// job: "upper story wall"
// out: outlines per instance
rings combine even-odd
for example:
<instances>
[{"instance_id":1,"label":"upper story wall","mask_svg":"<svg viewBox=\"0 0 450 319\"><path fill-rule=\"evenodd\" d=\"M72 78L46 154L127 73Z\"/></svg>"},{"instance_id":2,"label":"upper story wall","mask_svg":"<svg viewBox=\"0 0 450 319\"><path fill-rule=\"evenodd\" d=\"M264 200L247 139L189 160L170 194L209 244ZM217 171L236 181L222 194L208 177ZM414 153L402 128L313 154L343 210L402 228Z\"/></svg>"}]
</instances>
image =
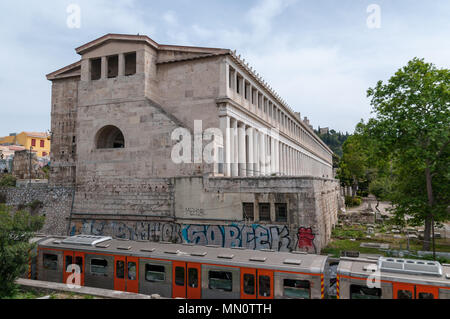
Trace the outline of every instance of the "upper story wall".
<instances>
[{"instance_id":1,"label":"upper story wall","mask_svg":"<svg viewBox=\"0 0 450 319\"><path fill-rule=\"evenodd\" d=\"M108 42L87 52L82 55L81 66L81 77L79 93L79 106L84 106L101 104L125 100L130 100L142 99L147 96L153 98L157 97L156 90L156 67L157 51L145 44L131 41L121 41L117 40Z\"/></svg>"},{"instance_id":2,"label":"upper story wall","mask_svg":"<svg viewBox=\"0 0 450 319\"><path fill-rule=\"evenodd\" d=\"M207 58L195 59L184 61L165 63L159 63L157 69L158 87L161 103L165 109L181 121L184 125L193 130L195 120L201 120L203 129L212 127L219 128L219 121L218 110L216 100L219 96L219 88L225 80L220 77L220 67L223 62L223 57L209 57Z\"/></svg>"}]
</instances>

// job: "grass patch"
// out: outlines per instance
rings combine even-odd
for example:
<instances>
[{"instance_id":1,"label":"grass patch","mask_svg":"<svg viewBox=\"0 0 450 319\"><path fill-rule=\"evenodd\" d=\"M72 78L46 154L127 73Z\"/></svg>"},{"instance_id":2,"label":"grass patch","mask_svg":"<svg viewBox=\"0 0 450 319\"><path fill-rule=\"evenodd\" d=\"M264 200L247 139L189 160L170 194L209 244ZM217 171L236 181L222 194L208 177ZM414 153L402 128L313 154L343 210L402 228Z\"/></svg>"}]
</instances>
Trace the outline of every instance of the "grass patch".
<instances>
[{"instance_id":1,"label":"grass patch","mask_svg":"<svg viewBox=\"0 0 450 319\"><path fill-rule=\"evenodd\" d=\"M372 248L360 247L361 241L355 240L357 241L352 241L348 239L342 240L334 240L326 247L322 250L322 254L330 254L334 257L338 258L341 254L341 251L359 251L360 253L371 254L383 254L383 251L376 248Z\"/></svg>"}]
</instances>

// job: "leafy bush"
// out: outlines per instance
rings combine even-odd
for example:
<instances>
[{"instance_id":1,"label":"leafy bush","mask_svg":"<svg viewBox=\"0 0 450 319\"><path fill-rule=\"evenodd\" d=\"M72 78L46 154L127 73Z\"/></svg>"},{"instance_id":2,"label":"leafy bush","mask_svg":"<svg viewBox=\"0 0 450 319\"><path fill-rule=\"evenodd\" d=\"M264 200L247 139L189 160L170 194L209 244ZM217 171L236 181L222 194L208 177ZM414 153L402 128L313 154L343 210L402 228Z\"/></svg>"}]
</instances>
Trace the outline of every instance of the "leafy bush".
<instances>
[{"instance_id":1,"label":"leafy bush","mask_svg":"<svg viewBox=\"0 0 450 319\"><path fill-rule=\"evenodd\" d=\"M0 204L0 298L13 295L16 290L16 286L14 282L19 276L25 272L30 256L30 252L34 246L28 242L33 237L35 232L42 228L44 221L44 217L33 217L28 212L20 211L14 213L5 205Z\"/></svg>"},{"instance_id":2,"label":"leafy bush","mask_svg":"<svg viewBox=\"0 0 450 319\"><path fill-rule=\"evenodd\" d=\"M16 179L13 175L9 174L4 174L0 179L0 186L13 187L17 186L16 185Z\"/></svg>"},{"instance_id":3,"label":"leafy bush","mask_svg":"<svg viewBox=\"0 0 450 319\"><path fill-rule=\"evenodd\" d=\"M361 205L361 197L357 196L354 197L350 196L346 196L345 198L345 202L346 206L351 207L353 207Z\"/></svg>"},{"instance_id":4,"label":"leafy bush","mask_svg":"<svg viewBox=\"0 0 450 319\"><path fill-rule=\"evenodd\" d=\"M365 190L358 190L358 192L357 192L359 196L363 197L367 197L369 196L369 192Z\"/></svg>"}]
</instances>

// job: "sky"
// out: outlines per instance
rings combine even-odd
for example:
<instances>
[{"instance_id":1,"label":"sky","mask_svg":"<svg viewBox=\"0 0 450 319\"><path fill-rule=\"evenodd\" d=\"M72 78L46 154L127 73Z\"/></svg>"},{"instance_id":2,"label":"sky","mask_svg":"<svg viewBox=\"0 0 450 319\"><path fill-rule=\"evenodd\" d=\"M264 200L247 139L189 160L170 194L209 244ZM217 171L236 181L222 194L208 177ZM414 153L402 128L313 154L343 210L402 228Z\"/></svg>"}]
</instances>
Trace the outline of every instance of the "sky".
<instances>
[{"instance_id":1,"label":"sky","mask_svg":"<svg viewBox=\"0 0 450 319\"><path fill-rule=\"evenodd\" d=\"M359 120L369 118L371 113L370 101L367 97L367 89L376 85L379 80L386 81L399 69L414 57L423 58L441 68L450 68L450 1L446 0L261 0L176 0L166 1L114 0L46 0L34 1L0 1L0 137L14 132L50 130L51 86L45 75L79 60L75 48L108 33L135 34L146 35L161 44L215 47L236 50L294 110L309 118L314 127L329 127L338 131L352 133ZM74 20L74 6L79 9L79 20ZM79 21L80 25L73 25L72 21Z\"/></svg>"}]
</instances>

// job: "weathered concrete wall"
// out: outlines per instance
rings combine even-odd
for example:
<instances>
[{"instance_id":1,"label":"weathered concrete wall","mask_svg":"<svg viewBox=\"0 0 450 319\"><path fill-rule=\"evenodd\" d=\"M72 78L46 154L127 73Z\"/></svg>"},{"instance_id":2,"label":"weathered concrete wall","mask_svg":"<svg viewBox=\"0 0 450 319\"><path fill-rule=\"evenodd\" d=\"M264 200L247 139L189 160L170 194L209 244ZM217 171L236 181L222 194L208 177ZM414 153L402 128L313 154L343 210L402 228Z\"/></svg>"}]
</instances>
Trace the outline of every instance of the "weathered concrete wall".
<instances>
[{"instance_id":1,"label":"weathered concrete wall","mask_svg":"<svg viewBox=\"0 0 450 319\"><path fill-rule=\"evenodd\" d=\"M41 232L45 234L54 235L67 235L70 211L71 209L73 192L73 188L59 186L37 185L33 185L30 187L12 187L8 188L4 187L0 188L0 193L6 195L6 204L17 208L20 205L25 205L35 201L40 201L43 205L38 209L36 210L37 214L45 216L45 223Z\"/></svg>"},{"instance_id":2,"label":"weathered concrete wall","mask_svg":"<svg viewBox=\"0 0 450 319\"><path fill-rule=\"evenodd\" d=\"M299 242L299 238L303 231L298 229L291 230L287 225L267 225L253 224L233 223L218 225L185 224L173 222L165 222L149 221L151 222L96 220L77 220L72 223L71 230L72 235L83 233L83 234L106 235L134 240L155 241L162 241L178 243L192 243L200 245L218 245L224 247L243 247L251 249L273 249L279 251L286 251L297 250L300 244L310 251L315 251L313 240L307 241Z\"/></svg>"},{"instance_id":3,"label":"weathered concrete wall","mask_svg":"<svg viewBox=\"0 0 450 319\"><path fill-rule=\"evenodd\" d=\"M90 191L93 201L97 198L95 210L90 214L74 213L71 234L85 233L83 234L106 235L137 240L183 242L203 245L214 244L226 247L244 247L252 249L301 250L318 253L330 240L332 229L337 221L339 188L336 181L317 178L213 178L192 176L168 179L171 186L164 191L165 197L158 197L166 209L166 215L158 215L156 211L143 209L142 214L132 211L133 203L143 206L141 198L145 201L150 199L149 195L130 197L131 202L123 202L123 197L117 195L114 203L106 202L97 196L94 190ZM288 222L275 222L274 203L286 203L288 210ZM263 222L258 219L258 202L271 203L271 221ZM242 203L254 203L255 211L255 221L244 223ZM99 214L98 204L110 209L110 213ZM144 187L138 187L140 192L148 192ZM154 196L158 196L158 191L154 189ZM115 190L120 194L120 189Z\"/></svg>"},{"instance_id":4,"label":"weathered concrete wall","mask_svg":"<svg viewBox=\"0 0 450 319\"><path fill-rule=\"evenodd\" d=\"M50 183L57 185L72 185L75 183L76 161L76 144L77 140L76 133L77 106L78 100L78 87L79 77L72 77L72 78L56 80L52 82L52 98L51 121L51 140L52 144L51 157Z\"/></svg>"}]
</instances>

